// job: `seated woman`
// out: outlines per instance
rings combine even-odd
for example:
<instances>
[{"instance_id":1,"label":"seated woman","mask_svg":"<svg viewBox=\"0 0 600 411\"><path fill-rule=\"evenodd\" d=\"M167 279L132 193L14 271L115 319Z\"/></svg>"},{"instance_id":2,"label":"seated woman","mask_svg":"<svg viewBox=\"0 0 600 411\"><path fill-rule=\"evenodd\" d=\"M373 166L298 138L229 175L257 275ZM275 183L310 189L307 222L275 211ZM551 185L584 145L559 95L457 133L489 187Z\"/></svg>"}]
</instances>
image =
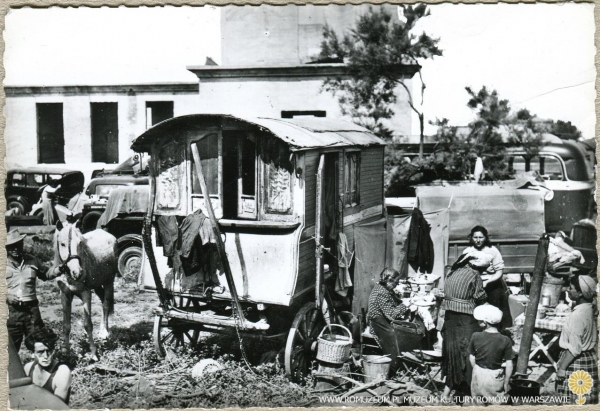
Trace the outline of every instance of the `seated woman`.
<instances>
[{"instance_id":1,"label":"seated woman","mask_svg":"<svg viewBox=\"0 0 600 411\"><path fill-rule=\"evenodd\" d=\"M37 331L32 335L27 343L28 348L32 349L35 360L25 365L24 369L27 375L32 378L33 384L43 388L55 395L56 395L68 405L71 387L71 371L68 366L60 363L54 359L54 340L46 333L42 331Z\"/></svg>"},{"instance_id":2,"label":"seated woman","mask_svg":"<svg viewBox=\"0 0 600 411\"><path fill-rule=\"evenodd\" d=\"M470 389L472 368L469 362L468 345L474 332L480 331L479 322L472 316L475 307L484 303L487 298L479 271L470 266L469 262L475 258L462 254L454 264L451 271L446 277L444 287L444 299L442 307L445 311L445 317L442 329L443 340L442 347L442 374L445 378L444 400L451 401L450 395L452 390L459 391L464 395L469 395Z\"/></svg>"},{"instance_id":3,"label":"seated woman","mask_svg":"<svg viewBox=\"0 0 600 411\"><path fill-rule=\"evenodd\" d=\"M500 309L503 313L502 322L499 324L500 330L512 326L512 320L508 304L508 288L503 278L504 261L501 254L497 248L491 245L487 229L481 226L476 226L471 229L469 240L471 245L464 250L462 254L469 254L474 255L478 253L484 254L487 258L486 264L481 264L476 267L480 272L484 288L488 297L488 303Z\"/></svg>"},{"instance_id":4,"label":"seated woman","mask_svg":"<svg viewBox=\"0 0 600 411\"><path fill-rule=\"evenodd\" d=\"M368 304L367 322L374 334L376 340L385 355L390 355L392 361L390 366L389 375L390 377L395 375L400 363L398 356L401 352L399 342L396 337L396 334L391 324L392 321L402 319L409 311L409 307L402 304L396 296L393 290L399 284L400 276L399 272L391 268L385 268L381 273L379 283L375 285L371 293Z\"/></svg>"}]
</instances>

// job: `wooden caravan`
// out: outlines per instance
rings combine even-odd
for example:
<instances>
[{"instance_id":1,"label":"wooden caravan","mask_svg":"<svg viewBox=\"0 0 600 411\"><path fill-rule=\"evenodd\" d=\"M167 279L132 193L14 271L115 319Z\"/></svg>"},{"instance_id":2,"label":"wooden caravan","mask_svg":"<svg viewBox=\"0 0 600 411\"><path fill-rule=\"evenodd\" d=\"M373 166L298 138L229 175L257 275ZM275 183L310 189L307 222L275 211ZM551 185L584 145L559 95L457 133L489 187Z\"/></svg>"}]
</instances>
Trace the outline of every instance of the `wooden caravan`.
<instances>
[{"instance_id":1,"label":"wooden caravan","mask_svg":"<svg viewBox=\"0 0 600 411\"><path fill-rule=\"evenodd\" d=\"M237 327L242 332L263 337L287 337L286 370L291 377L306 372L319 333L325 322L335 321L334 306L338 306L328 289L329 279L337 273L339 233L344 233L350 250L354 250L353 225L380 219L384 213L383 176L384 142L369 131L354 124L325 118L272 119L266 118L245 119L228 115L200 115L173 118L151 127L133 142L134 151L151 153L150 175L151 205L146 221L145 248L151 270L151 286L155 286L162 301L155 325L155 339L159 352L165 352L165 334L176 344L197 344L200 330L227 332ZM200 260L195 270L185 270L185 263L173 248L185 247L186 235L182 230L190 224L201 224L201 239L195 246ZM169 224L171 233L179 231L178 245L168 238Z\"/></svg>"}]
</instances>

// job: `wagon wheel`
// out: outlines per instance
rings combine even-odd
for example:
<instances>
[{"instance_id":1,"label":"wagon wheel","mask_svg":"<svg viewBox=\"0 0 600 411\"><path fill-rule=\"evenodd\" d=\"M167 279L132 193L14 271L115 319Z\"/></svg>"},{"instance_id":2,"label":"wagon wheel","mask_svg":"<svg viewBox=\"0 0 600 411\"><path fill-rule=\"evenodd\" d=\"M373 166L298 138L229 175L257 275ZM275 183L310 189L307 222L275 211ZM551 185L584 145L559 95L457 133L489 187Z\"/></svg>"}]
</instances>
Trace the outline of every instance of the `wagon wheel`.
<instances>
[{"instance_id":1,"label":"wagon wheel","mask_svg":"<svg viewBox=\"0 0 600 411\"><path fill-rule=\"evenodd\" d=\"M288 335L285 351L285 369L287 377L296 382L301 382L310 373L311 364L315 359L317 352L317 339L321 331L325 325L325 320L314 302L303 305L295 317Z\"/></svg>"},{"instance_id":2,"label":"wagon wheel","mask_svg":"<svg viewBox=\"0 0 600 411\"><path fill-rule=\"evenodd\" d=\"M159 356L163 358L177 349L183 347L197 348L200 342L200 332L199 328L194 326L194 324L184 320L172 318L168 318L162 315L155 315L153 331L153 340L156 352ZM184 309L197 308L196 302L192 300L180 297L176 297L173 305L177 308Z\"/></svg>"}]
</instances>

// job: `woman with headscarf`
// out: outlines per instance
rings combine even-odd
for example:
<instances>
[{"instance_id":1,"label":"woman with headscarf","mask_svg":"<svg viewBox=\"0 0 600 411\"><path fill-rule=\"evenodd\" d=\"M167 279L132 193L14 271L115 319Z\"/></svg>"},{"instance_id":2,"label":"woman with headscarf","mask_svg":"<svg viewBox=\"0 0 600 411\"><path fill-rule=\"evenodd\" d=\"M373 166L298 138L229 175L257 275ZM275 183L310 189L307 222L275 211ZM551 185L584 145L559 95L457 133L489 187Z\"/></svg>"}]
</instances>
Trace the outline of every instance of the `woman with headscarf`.
<instances>
[{"instance_id":1,"label":"woman with headscarf","mask_svg":"<svg viewBox=\"0 0 600 411\"><path fill-rule=\"evenodd\" d=\"M50 180L48 184L44 188L41 194L40 201L42 205L43 215L43 219L44 225L54 225L56 220L55 210L53 205L52 200L57 190L61 188L61 186L58 181L54 180Z\"/></svg>"},{"instance_id":2,"label":"woman with headscarf","mask_svg":"<svg viewBox=\"0 0 600 411\"><path fill-rule=\"evenodd\" d=\"M400 364L398 357L400 353L400 346L395 332L391 324L392 321L402 319L409 311L409 307L401 303L393 291L398 284L401 276L399 272L391 268L385 268L381 273L379 283L375 285L370 295L368 304L367 321L371 329L378 344L381 348L384 355L389 355L392 361L390 367L389 376L394 376Z\"/></svg>"},{"instance_id":3,"label":"woman with headscarf","mask_svg":"<svg viewBox=\"0 0 600 411\"><path fill-rule=\"evenodd\" d=\"M488 232L486 228L482 226L476 226L472 228L468 237L470 244L462 253L467 254L484 253L489 259L489 263L478 267L487 296L487 302L492 305L500 309L503 313L502 321L499 325L501 329L513 326L508 303L508 288L503 278L504 261L501 254L497 248L491 244Z\"/></svg>"},{"instance_id":4,"label":"woman with headscarf","mask_svg":"<svg viewBox=\"0 0 600 411\"><path fill-rule=\"evenodd\" d=\"M444 287L444 300L442 306L445 311L444 323L442 329L443 340L442 345L442 374L445 378L444 400L451 400L450 395L452 390L459 391L464 394L470 394L471 374L472 368L469 362L468 345L474 332L480 331L479 322L472 316L475 307L484 303L487 297L483 287L482 280L478 270L474 269L469 263L473 257L462 254L454 264L451 271L446 277Z\"/></svg>"},{"instance_id":5,"label":"woman with headscarf","mask_svg":"<svg viewBox=\"0 0 600 411\"><path fill-rule=\"evenodd\" d=\"M557 364L557 394L568 397L570 403L574 403L579 398L569 387L571 375L576 371L586 371L591 378L591 384L590 391L585 395L586 403L596 404L598 400L598 382L597 335L597 312L593 303L596 297L596 282L592 277L585 275L573 277L568 292L568 297L575 305L573 311L566 319L559 340L559 345L563 350Z\"/></svg>"}]
</instances>

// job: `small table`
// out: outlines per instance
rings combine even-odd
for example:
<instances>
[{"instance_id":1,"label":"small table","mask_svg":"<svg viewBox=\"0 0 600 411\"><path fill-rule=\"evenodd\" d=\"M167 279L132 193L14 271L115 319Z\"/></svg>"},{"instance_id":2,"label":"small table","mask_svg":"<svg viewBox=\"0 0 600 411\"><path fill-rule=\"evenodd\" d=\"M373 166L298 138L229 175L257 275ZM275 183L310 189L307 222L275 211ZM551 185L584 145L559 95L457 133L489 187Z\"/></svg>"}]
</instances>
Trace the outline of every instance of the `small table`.
<instances>
[{"instance_id":1,"label":"small table","mask_svg":"<svg viewBox=\"0 0 600 411\"><path fill-rule=\"evenodd\" d=\"M541 319L536 319L534 328L538 331L544 331L556 334L552 338L547 344L544 344L538 332L534 332L533 339L538 345L531 350L529 357L531 360L540 350L549 359L555 370L557 370L557 363L549 353L549 349L557 342L566 320L565 316L557 317L559 316L554 316ZM518 326L523 326L525 319L525 315L524 313L515 318L514 324Z\"/></svg>"}]
</instances>

